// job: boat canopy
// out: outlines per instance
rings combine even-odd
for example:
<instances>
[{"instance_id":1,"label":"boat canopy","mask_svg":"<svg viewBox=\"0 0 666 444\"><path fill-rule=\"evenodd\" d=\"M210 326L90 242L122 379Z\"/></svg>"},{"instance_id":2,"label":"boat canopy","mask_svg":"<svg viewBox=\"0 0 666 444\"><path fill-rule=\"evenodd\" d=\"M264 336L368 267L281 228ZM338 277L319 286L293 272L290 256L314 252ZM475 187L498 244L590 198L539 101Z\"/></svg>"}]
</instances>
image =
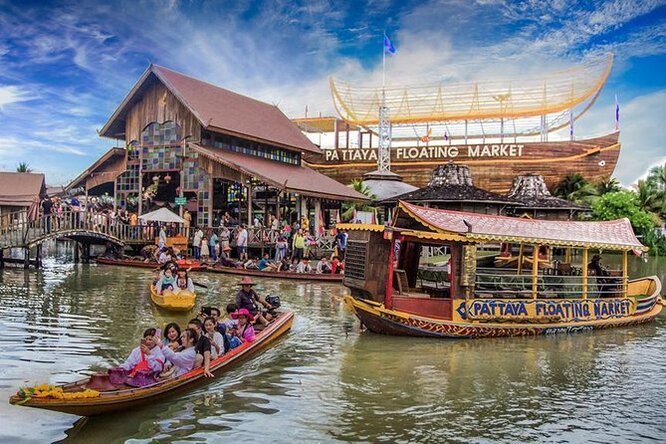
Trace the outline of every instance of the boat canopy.
<instances>
[{"instance_id":1,"label":"boat canopy","mask_svg":"<svg viewBox=\"0 0 666 444\"><path fill-rule=\"evenodd\" d=\"M628 219L609 221L553 221L490 215L429 208L400 201L393 219L393 229L400 229L402 233L424 239L457 241L474 243L491 242L504 242L587 248L626 251L630 250L647 251L648 248L641 244L635 235Z\"/></svg>"},{"instance_id":2,"label":"boat canopy","mask_svg":"<svg viewBox=\"0 0 666 444\"><path fill-rule=\"evenodd\" d=\"M548 74L538 78L484 81L454 84L440 83L404 86L366 87L330 78L330 86L335 106L340 116L349 123L362 126L377 125L379 121L378 111L382 104L382 95L389 110L392 124L406 124L483 119L511 119L546 115L570 109L597 95L606 82L613 64L612 53L604 57L592 59L572 68Z\"/></svg>"}]
</instances>

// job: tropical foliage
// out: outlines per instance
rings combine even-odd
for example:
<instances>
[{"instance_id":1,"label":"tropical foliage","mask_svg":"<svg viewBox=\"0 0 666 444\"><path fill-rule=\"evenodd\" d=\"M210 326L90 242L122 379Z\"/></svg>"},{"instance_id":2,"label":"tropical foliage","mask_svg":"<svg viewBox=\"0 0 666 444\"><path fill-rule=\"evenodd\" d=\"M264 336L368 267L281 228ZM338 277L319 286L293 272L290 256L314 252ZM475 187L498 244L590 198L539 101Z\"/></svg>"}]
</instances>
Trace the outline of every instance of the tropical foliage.
<instances>
[{"instance_id":1,"label":"tropical foliage","mask_svg":"<svg viewBox=\"0 0 666 444\"><path fill-rule=\"evenodd\" d=\"M599 195L599 188L588 182L579 173L575 173L565 176L562 180L553 190L553 194L558 197L584 205L591 205Z\"/></svg>"},{"instance_id":2,"label":"tropical foliage","mask_svg":"<svg viewBox=\"0 0 666 444\"><path fill-rule=\"evenodd\" d=\"M20 162L17 166L16 171L20 173L29 173L33 171L29 166L30 165L26 162Z\"/></svg>"},{"instance_id":3,"label":"tropical foliage","mask_svg":"<svg viewBox=\"0 0 666 444\"><path fill-rule=\"evenodd\" d=\"M355 211L376 211L377 207L364 202L349 202L344 204L343 205L343 211L341 215L342 221L347 222L353 218ZM351 187L356 191L368 197L370 200L375 201L377 198L363 181L362 179L353 179L351 185Z\"/></svg>"}]
</instances>

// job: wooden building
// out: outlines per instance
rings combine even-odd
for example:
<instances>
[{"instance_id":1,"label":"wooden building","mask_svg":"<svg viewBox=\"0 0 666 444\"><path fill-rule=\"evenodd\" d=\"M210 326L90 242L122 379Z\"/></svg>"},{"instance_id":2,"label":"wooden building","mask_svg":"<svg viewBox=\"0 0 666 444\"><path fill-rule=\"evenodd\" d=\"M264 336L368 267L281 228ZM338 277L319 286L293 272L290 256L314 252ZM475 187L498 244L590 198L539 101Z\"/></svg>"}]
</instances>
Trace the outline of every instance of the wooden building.
<instances>
[{"instance_id":1,"label":"wooden building","mask_svg":"<svg viewBox=\"0 0 666 444\"><path fill-rule=\"evenodd\" d=\"M149 211L158 202L182 205L185 201L195 209L196 224L210 227L220 213L227 212L242 222L252 222L255 217L265 220L271 215L286 218L307 215L318 229L330 211L339 208L341 200L367 200L363 195L322 174L300 165L304 152L317 156L320 152L278 108L156 65L150 65L111 116L100 132L101 136L120 140L125 147L120 158L116 149L110 151L71 184L78 186L85 183L86 190L100 185L102 181L112 182L117 205L125 209L129 198L138 199L138 214Z\"/></svg>"},{"instance_id":2,"label":"wooden building","mask_svg":"<svg viewBox=\"0 0 666 444\"><path fill-rule=\"evenodd\" d=\"M26 210L33 204L39 204L40 200L46 195L46 186L44 173L37 173L0 172L0 220L4 227L16 221L12 219L12 213Z\"/></svg>"}]
</instances>

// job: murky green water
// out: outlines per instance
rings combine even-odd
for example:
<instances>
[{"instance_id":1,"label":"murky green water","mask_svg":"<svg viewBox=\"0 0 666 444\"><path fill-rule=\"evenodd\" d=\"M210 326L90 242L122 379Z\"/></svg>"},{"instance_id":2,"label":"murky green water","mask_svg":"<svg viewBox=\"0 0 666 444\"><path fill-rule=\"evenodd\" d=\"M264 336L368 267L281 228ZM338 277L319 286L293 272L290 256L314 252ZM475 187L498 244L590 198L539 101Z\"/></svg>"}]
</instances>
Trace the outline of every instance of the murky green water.
<instances>
[{"instance_id":1,"label":"murky green water","mask_svg":"<svg viewBox=\"0 0 666 444\"><path fill-rule=\"evenodd\" d=\"M282 295L283 304L296 312L293 331L266 352L223 375L209 385L185 395L135 411L85 420L64 414L11 406L5 401L20 385L77 380L83 374L118 363L130 352L144 328L174 320L186 322L188 316L176 317L157 311L151 304L146 286L152 272L105 266L62 265L50 260L43 271L3 270L0 278L0 442L170 442L174 441L243 442L339 441L408 442L666 442L666 315L650 325L569 336L452 341L388 337L359 332L357 320L344 309L341 300L347 291L340 285L260 281L258 290ZM199 296L206 304L222 305L233 293L237 278L197 273L194 279L212 288ZM652 260L648 265L632 258L632 275L655 274L666 277L666 260Z\"/></svg>"}]
</instances>

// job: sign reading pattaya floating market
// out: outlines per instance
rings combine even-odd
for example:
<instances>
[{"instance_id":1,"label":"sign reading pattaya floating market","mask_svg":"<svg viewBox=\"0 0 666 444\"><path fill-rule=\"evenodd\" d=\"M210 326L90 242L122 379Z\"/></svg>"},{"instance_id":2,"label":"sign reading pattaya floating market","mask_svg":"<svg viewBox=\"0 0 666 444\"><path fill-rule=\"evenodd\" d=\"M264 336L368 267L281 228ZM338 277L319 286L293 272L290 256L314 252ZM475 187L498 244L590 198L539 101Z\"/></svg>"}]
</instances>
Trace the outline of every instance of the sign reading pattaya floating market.
<instances>
[{"instance_id":1,"label":"sign reading pattaya floating market","mask_svg":"<svg viewBox=\"0 0 666 444\"><path fill-rule=\"evenodd\" d=\"M454 159L459 157L464 158L488 158L519 157L523 155L524 144L480 144L478 145L463 145L408 147L399 147L392 149L391 157L394 161L417 160ZM345 149L323 150L325 161L332 162L377 161L377 149Z\"/></svg>"},{"instance_id":2,"label":"sign reading pattaya floating market","mask_svg":"<svg viewBox=\"0 0 666 444\"><path fill-rule=\"evenodd\" d=\"M601 320L605 319L627 317L635 312L635 303L633 299L625 298L614 298L612 299L572 299L555 301L551 300L527 300L491 299L460 301L456 301L455 314L459 316L459 320L469 320L492 321L506 320L530 322L571 321Z\"/></svg>"}]
</instances>

